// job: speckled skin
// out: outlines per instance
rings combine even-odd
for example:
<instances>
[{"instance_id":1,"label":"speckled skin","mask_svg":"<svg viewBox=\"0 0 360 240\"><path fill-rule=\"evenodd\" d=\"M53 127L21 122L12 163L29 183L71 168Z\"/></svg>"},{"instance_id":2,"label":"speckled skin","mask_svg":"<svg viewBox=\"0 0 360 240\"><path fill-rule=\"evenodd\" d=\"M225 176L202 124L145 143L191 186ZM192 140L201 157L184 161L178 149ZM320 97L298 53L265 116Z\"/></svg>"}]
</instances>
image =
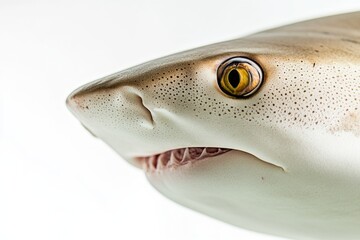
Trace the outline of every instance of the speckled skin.
<instances>
[{"instance_id":1,"label":"speckled skin","mask_svg":"<svg viewBox=\"0 0 360 240\"><path fill-rule=\"evenodd\" d=\"M155 154L182 147L217 147L235 149L220 155L174 168L167 168L146 171L149 181L163 194L181 204L229 223L252 230L297 239L360 239L360 30L360 12L307 21L262 32L242 38L207 46L161 58L120 72L83 86L72 93L67 100L69 108L87 129L107 143L131 164L140 165L135 157ZM247 99L234 99L223 94L217 84L216 74L220 64L230 58L239 56L250 58L258 63L264 71L264 82L258 91Z\"/></svg>"}]
</instances>

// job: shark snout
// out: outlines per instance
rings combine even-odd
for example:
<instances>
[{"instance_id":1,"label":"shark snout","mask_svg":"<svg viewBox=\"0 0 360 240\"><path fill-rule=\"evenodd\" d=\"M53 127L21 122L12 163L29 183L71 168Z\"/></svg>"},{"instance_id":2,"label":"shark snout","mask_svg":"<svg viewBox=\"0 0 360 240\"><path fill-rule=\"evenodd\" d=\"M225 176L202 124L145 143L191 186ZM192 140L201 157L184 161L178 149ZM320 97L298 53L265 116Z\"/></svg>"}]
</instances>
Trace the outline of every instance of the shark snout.
<instances>
[{"instance_id":1,"label":"shark snout","mask_svg":"<svg viewBox=\"0 0 360 240\"><path fill-rule=\"evenodd\" d=\"M152 110L146 103L145 98L142 91L135 86L131 86L123 84L115 88L97 87L96 89L87 87L76 90L67 97L66 103L71 112L76 116L81 123L91 134L108 142L115 142L116 144L112 145L114 149L120 152L127 152L131 155L139 150L137 147L139 144L143 144L141 139L134 137L140 134L151 135L155 127L155 123ZM122 154L128 160L128 156Z\"/></svg>"},{"instance_id":2,"label":"shark snout","mask_svg":"<svg viewBox=\"0 0 360 240\"><path fill-rule=\"evenodd\" d=\"M118 125L121 125L125 122L137 122L144 127L148 128L152 128L154 124L152 114L149 108L145 106L144 98L142 92L135 87L124 85L112 89L96 86L95 90L93 86L79 89L70 94L66 100L67 107L71 110L71 112L79 118L81 122L92 119L93 120L101 122L106 121L118 121ZM118 119L127 120L122 122Z\"/></svg>"}]
</instances>

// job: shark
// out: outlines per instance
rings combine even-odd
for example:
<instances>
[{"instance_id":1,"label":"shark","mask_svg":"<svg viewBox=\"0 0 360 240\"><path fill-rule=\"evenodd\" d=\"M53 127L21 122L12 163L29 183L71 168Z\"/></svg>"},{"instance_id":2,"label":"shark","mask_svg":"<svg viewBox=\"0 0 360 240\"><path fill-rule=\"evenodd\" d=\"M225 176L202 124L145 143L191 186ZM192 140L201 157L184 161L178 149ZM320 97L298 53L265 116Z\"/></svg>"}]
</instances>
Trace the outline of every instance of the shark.
<instances>
[{"instance_id":1,"label":"shark","mask_svg":"<svg viewBox=\"0 0 360 240\"><path fill-rule=\"evenodd\" d=\"M162 194L179 204L238 227L271 235L292 239L360 239L360 11L314 19L275 28L228 41L213 44L156 59L113 74L81 86L69 95L66 102L69 109L89 132L106 143L128 162L144 171L149 182Z\"/></svg>"}]
</instances>

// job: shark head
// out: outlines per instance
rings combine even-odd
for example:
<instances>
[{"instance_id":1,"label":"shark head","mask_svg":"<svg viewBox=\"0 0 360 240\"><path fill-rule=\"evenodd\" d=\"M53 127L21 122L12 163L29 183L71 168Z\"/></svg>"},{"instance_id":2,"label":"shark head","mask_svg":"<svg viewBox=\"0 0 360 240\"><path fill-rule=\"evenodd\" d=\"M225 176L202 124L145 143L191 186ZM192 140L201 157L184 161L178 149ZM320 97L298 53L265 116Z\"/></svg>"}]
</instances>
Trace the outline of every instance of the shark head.
<instances>
[{"instance_id":1,"label":"shark head","mask_svg":"<svg viewBox=\"0 0 360 240\"><path fill-rule=\"evenodd\" d=\"M234 225L260 232L301 239L311 237L331 239L347 236L351 238L359 235L360 212L360 191L358 187L360 182L360 125L359 98L360 57L354 53L360 50L351 33L342 41L329 30L322 33L316 32L317 27L341 20L344 14L336 17L321 19L267 31L243 38L211 45L161 58L114 74L85 85L74 91L67 99L67 105L70 110L92 134L104 141L128 162L143 169L151 184L165 196L183 205ZM239 87L246 80L245 87ZM352 14L359 19L359 14ZM227 77L226 83L221 82Z\"/></svg>"}]
</instances>

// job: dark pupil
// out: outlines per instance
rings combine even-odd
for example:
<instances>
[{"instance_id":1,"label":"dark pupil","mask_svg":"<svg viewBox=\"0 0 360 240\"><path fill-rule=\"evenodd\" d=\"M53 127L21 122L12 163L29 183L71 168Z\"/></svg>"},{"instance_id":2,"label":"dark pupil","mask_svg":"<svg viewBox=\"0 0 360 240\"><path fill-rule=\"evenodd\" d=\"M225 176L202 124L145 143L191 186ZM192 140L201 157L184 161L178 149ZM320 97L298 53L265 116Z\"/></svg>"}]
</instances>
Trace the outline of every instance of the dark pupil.
<instances>
[{"instance_id":1,"label":"dark pupil","mask_svg":"<svg viewBox=\"0 0 360 240\"><path fill-rule=\"evenodd\" d=\"M234 70L231 70L228 76L228 78L229 82L233 88L236 88L240 82L240 76L237 70L233 69Z\"/></svg>"}]
</instances>

